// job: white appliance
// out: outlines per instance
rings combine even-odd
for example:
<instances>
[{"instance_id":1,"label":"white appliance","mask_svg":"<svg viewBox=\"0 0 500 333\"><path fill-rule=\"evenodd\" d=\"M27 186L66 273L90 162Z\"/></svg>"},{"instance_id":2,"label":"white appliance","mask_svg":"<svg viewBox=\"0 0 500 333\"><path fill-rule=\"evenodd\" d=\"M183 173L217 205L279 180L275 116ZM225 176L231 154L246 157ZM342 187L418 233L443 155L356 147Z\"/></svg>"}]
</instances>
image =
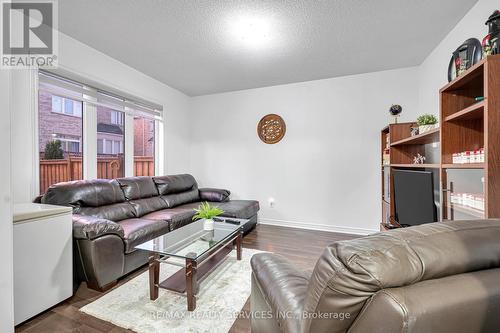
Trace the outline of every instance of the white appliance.
<instances>
[{"instance_id":1,"label":"white appliance","mask_svg":"<svg viewBox=\"0 0 500 333\"><path fill-rule=\"evenodd\" d=\"M64 300L72 296L73 291L72 234L72 209L68 207L28 203L26 204L15 204L13 208L14 214L13 219L14 223L13 230L14 256L14 307L15 325L25 321Z\"/></svg>"}]
</instances>

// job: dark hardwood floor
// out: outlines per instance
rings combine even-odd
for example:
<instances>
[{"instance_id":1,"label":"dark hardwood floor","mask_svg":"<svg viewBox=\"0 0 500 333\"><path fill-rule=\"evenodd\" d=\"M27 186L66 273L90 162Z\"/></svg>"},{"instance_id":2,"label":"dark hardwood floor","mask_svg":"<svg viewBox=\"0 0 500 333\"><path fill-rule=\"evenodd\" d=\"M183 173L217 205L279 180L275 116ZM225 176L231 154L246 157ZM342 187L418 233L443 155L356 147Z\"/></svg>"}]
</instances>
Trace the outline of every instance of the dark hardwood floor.
<instances>
[{"instance_id":1,"label":"dark hardwood floor","mask_svg":"<svg viewBox=\"0 0 500 333\"><path fill-rule=\"evenodd\" d=\"M282 254L303 270L313 269L316 261L321 254L325 246L336 241L359 237L354 235L296 229L264 225L259 225L243 239L243 248L252 248ZM104 332L116 333L121 332L132 332L80 312L80 308L102 296L104 294L87 288L85 283L82 283L75 295L71 298L30 320L16 327L16 332L38 333L71 332L80 332L84 333L91 332L99 333ZM230 332L250 332L250 323L248 319L238 318L233 325ZM122 279L114 289L147 270L146 266ZM247 311L251 310L248 300L243 310Z\"/></svg>"}]
</instances>

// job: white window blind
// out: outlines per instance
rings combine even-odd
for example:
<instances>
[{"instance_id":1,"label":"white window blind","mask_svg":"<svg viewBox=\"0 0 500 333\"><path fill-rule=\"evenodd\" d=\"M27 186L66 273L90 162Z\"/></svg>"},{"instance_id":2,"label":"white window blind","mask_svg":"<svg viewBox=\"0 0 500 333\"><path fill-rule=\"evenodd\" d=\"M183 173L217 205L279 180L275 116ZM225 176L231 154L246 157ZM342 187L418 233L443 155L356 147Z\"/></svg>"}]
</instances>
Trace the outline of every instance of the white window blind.
<instances>
[{"instance_id":1,"label":"white window blind","mask_svg":"<svg viewBox=\"0 0 500 333\"><path fill-rule=\"evenodd\" d=\"M45 71L39 71L39 89L45 91L57 96L80 101L94 105L101 106L136 116L156 119L161 121L163 110L162 106L139 99L102 89L102 87L97 87L81 82L76 81Z\"/></svg>"}]
</instances>

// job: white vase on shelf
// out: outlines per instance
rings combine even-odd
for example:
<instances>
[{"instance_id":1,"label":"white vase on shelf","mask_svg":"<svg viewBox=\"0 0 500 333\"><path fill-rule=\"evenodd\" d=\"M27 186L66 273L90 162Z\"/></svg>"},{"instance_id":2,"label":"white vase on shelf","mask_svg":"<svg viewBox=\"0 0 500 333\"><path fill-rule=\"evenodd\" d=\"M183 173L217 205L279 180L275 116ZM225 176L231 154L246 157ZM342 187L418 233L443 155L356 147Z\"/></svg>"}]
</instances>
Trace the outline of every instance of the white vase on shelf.
<instances>
[{"instance_id":1,"label":"white vase on shelf","mask_svg":"<svg viewBox=\"0 0 500 333\"><path fill-rule=\"evenodd\" d=\"M423 125L419 126L419 134L422 134L432 130L439 127L439 124L437 123L435 124L427 125Z\"/></svg>"}]
</instances>

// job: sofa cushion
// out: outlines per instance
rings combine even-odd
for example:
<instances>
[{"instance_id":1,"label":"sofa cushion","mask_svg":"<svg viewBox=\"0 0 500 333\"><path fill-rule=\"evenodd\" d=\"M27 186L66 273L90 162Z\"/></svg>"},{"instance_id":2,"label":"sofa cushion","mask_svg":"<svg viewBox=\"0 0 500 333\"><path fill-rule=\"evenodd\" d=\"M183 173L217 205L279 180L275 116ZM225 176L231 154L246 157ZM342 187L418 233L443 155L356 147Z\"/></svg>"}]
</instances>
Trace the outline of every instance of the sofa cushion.
<instances>
[{"instance_id":1,"label":"sofa cushion","mask_svg":"<svg viewBox=\"0 0 500 333\"><path fill-rule=\"evenodd\" d=\"M141 217L146 214L154 211L163 209L168 207L166 202L158 197L158 190L151 176L149 177L144 176L140 177L130 177L117 179L122 189L127 200L131 203L134 208L136 217Z\"/></svg>"},{"instance_id":2,"label":"sofa cushion","mask_svg":"<svg viewBox=\"0 0 500 333\"><path fill-rule=\"evenodd\" d=\"M130 201L130 203L133 207L135 212L135 217L141 217L151 212L158 210L164 209L168 207L167 203L159 197L153 197L149 198L134 200Z\"/></svg>"},{"instance_id":3,"label":"sofa cushion","mask_svg":"<svg viewBox=\"0 0 500 333\"><path fill-rule=\"evenodd\" d=\"M41 203L76 207L97 207L125 201L125 197L120 187L119 183L115 180L98 179L96 180L83 180L60 183L50 186L46 193L44 195L41 200Z\"/></svg>"},{"instance_id":4,"label":"sofa cushion","mask_svg":"<svg viewBox=\"0 0 500 333\"><path fill-rule=\"evenodd\" d=\"M170 194L161 196L161 199L164 200L168 208L172 208L185 204L191 203L197 201L199 201L199 191L196 189L195 189L188 191L174 194Z\"/></svg>"},{"instance_id":5,"label":"sofa cushion","mask_svg":"<svg viewBox=\"0 0 500 333\"><path fill-rule=\"evenodd\" d=\"M225 189L207 188L201 188L200 190L199 188L200 201L219 202L224 202L229 200L230 192L230 191Z\"/></svg>"},{"instance_id":6,"label":"sofa cushion","mask_svg":"<svg viewBox=\"0 0 500 333\"><path fill-rule=\"evenodd\" d=\"M250 200L232 200L227 202L215 203L213 205L218 207L225 211L221 216L228 217L248 219L257 214L260 208L258 201Z\"/></svg>"},{"instance_id":7,"label":"sofa cushion","mask_svg":"<svg viewBox=\"0 0 500 333\"><path fill-rule=\"evenodd\" d=\"M181 227L186 225L192 222L192 218L195 214L194 208L198 208L200 203L196 202L179 206L174 208L165 209L146 214L143 218L155 220L160 220L168 222L170 226L170 230L174 230Z\"/></svg>"},{"instance_id":8,"label":"sofa cushion","mask_svg":"<svg viewBox=\"0 0 500 333\"><path fill-rule=\"evenodd\" d=\"M189 191L193 190L198 188L196 181L192 175L186 174L180 175L174 175L157 177L153 177L153 181L154 181L158 189L160 195L165 195L172 194Z\"/></svg>"},{"instance_id":9,"label":"sofa cushion","mask_svg":"<svg viewBox=\"0 0 500 333\"><path fill-rule=\"evenodd\" d=\"M152 177L143 176L141 177L133 177L121 178L117 179L117 180L121 187L127 200L131 200L147 198L153 197L159 195L158 190L152 178Z\"/></svg>"},{"instance_id":10,"label":"sofa cushion","mask_svg":"<svg viewBox=\"0 0 500 333\"><path fill-rule=\"evenodd\" d=\"M169 226L168 222L161 220L151 220L139 218L131 218L118 222L122 227L124 231L123 239L125 244L125 253L129 253L135 251L134 247L152 239L160 236L169 232Z\"/></svg>"},{"instance_id":11,"label":"sofa cushion","mask_svg":"<svg viewBox=\"0 0 500 333\"><path fill-rule=\"evenodd\" d=\"M98 218L105 219L117 222L118 221L136 216L135 210L132 205L128 202L123 202L114 204L97 207L82 207L78 206L74 208L73 213L82 215L87 216L93 216Z\"/></svg>"},{"instance_id":12,"label":"sofa cushion","mask_svg":"<svg viewBox=\"0 0 500 333\"><path fill-rule=\"evenodd\" d=\"M119 224L109 220L104 219L91 216L85 216L73 214L72 218L73 224L73 237L76 239L85 239L92 240L102 236L112 234L117 235L123 238L124 234L123 228Z\"/></svg>"},{"instance_id":13,"label":"sofa cushion","mask_svg":"<svg viewBox=\"0 0 500 333\"><path fill-rule=\"evenodd\" d=\"M260 289L273 314L278 321L285 332L300 332L301 324L301 317L303 304L306 298L310 274L300 270L284 257L280 255L271 253L257 253L251 259L251 264L254 280L258 283L256 287ZM291 314L289 316L279 316L283 313ZM256 291L252 290L252 294Z\"/></svg>"}]
</instances>

